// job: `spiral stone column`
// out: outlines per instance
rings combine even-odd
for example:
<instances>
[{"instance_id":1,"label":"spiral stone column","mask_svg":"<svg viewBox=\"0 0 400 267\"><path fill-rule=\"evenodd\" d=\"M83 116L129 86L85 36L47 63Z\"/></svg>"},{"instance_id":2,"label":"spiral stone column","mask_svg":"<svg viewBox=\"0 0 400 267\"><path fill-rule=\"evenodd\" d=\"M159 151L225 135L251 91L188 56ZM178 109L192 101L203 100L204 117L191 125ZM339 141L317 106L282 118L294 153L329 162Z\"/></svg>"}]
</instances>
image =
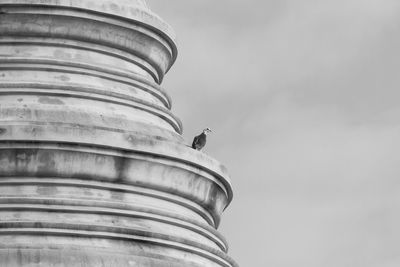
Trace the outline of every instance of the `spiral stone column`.
<instances>
[{"instance_id":1,"label":"spiral stone column","mask_svg":"<svg viewBox=\"0 0 400 267\"><path fill-rule=\"evenodd\" d=\"M21 266L86 266L217 267L237 266L226 254L227 245L223 237L216 231L222 212L232 200L232 190L225 168L212 158L187 146L181 136L182 127L180 121L170 112L171 102L169 96L159 85L176 58L177 51L173 33L170 27L150 11L143 0L0 0L0 267Z\"/></svg>"}]
</instances>

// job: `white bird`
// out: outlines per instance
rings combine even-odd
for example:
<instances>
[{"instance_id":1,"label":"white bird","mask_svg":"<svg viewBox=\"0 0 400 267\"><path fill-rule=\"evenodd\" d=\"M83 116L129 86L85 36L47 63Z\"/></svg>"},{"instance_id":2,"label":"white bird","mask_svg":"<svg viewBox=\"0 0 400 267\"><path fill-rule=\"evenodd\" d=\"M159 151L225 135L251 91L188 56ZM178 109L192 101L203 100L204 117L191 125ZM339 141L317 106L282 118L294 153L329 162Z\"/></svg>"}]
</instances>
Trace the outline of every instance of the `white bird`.
<instances>
[{"instance_id":1,"label":"white bird","mask_svg":"<svg viewBox=\"0 0 400 267\"><path fill-rule=\"evenodd\" d=\"M210 128L205 128L202 133L194 138L192 145L192 148L198 150L200 150L205 146L206 142L206 138L208 133L212 132Z\"/></svg>"}]
</instances>

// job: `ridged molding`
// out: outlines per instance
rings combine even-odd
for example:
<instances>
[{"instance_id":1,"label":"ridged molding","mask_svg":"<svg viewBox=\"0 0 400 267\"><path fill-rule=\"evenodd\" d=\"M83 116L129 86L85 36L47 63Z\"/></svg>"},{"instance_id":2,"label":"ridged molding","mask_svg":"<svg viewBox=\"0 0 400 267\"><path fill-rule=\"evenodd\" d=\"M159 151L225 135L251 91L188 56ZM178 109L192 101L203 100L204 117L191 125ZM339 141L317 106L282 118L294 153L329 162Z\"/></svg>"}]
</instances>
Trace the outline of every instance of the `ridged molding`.
<instances>
[{"instance_id":1,"label":"ridged molding","mask_svg":"<svg viewBox=\"0 0 400 267\"><path fill-rule=\"evenodd\" d=\"M194 266L237 266L227 254L228 247L226 241L217 231L221 215L232 199L232 188L225 167L205 154L192 149L183 142L181 121L170 111L171 99L159 84L176 59L177 49L173 30L148 8L144 1L122 0L0 0L0 266L114 266Z\"/></svg>"}]
</instances>

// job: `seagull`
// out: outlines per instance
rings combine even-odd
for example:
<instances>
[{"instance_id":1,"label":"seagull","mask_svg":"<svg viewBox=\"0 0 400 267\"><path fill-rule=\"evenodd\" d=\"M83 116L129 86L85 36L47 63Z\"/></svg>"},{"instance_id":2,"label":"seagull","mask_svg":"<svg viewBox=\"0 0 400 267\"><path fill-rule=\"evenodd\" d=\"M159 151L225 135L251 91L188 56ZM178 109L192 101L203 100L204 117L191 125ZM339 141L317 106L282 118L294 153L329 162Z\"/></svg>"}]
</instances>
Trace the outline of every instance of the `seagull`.
<instances>
[{"instance_id":1,"label":"seagull","mask_svg":"<svg viewBox=\"0 0 400 267\"><path fill-rule=\"evenodd\" d=\"M206 143L206 137L208 133L212 132L210 128L205 128L202 133L194 138L192 145L192 148L200 151L205 145Z\"/></svg>"}]
</instances>

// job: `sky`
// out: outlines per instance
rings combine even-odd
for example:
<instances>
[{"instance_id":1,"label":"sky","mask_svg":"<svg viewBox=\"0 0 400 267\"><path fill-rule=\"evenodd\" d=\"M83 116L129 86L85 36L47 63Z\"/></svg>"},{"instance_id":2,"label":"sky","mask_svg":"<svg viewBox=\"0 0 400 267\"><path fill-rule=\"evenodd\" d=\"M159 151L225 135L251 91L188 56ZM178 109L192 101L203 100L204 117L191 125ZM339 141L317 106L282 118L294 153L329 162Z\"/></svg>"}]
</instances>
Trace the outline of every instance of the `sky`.
<instances>
[{"instance_id":1,"label":"sky","mask_svg":"<svg viewBox=\"0 0 400 267\"><path fill-rule=\"evenodd\" d=\"M185 138L189 144L193 137L206 127L213 129L204 152L224 163L230 172L234 189L234 200L225 212L219 229L229 241L231 256L243 267L396 267L400 266L400 64L400 0L216 0L147 0L149 6L175 29L178 37L178 60L164 79L163 86L172 96L174 113L183 120Z\"/></svg>"}]
</instances>

